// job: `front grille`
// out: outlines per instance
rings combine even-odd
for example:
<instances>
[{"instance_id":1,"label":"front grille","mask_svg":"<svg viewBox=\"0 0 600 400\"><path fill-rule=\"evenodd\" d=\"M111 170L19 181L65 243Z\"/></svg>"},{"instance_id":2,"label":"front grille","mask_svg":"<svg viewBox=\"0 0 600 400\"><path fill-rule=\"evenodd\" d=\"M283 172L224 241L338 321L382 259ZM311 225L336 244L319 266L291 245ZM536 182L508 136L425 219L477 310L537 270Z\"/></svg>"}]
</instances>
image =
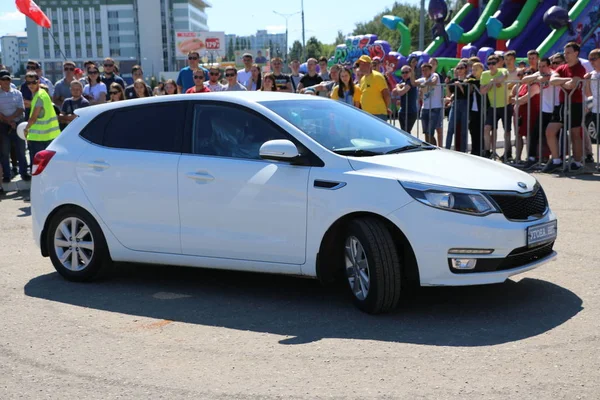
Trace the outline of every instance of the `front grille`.
<instances>
[{"instance_id":1,"label":"front grille","mask_svg":"<svg viewBox=\"0 0 600 400\"><path fill-rule=\"evenodd\" d=\"M513 250L503 261L496 270L505 270L520 267L538 260L550 255L552 253L554 242L552 242L541 246L533 248L523 247Z\"/></svg>"},{"instance_id":2,"label":"front grille","mask_svg":"<svg viewBox=\"0 0 600 400\"><path fill-rule=\"evenodd\" d=\"M526 220L531 217L541 217L546 211L548 204L546 196L540 185L530 196L525 196L514 194L496 194L490 193L490 197L494 200L507 219L514 220Z\"/></svg>"}]
</instances>

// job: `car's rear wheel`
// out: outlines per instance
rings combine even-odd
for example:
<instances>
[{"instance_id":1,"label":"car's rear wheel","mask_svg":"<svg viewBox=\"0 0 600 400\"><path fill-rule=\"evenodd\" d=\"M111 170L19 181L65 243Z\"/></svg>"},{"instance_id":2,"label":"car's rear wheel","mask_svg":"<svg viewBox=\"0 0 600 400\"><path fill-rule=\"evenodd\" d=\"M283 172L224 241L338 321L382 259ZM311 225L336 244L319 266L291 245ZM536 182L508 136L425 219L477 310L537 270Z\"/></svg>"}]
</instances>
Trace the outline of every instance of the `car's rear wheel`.
<instances>
[{"instance_id":1,"label":"car's rear wheel","mask_svg":"<svg viewBox=\"0 0 600 400\"><path fill-rule=\"evenodd\" d=\"M70 207L61 210L54 215L49 225L46 237L49 254L53 264L58 273L68 280L81 282L90 281L100 276L111 263L105 239L99 226L92 216L80 209Z\"/></svg>"},{"instance_id":2,"label":"car's rear wheel","mask_svg":"<svg viewBox=\"0 0 600 400\"><path fill-rule=\"evenodd\" d=\"M354 220L349 223L344 242L344 265L349 288L355 305L363 311L374 314L388 311L395 308L399 304L401 289L402 261L392 236L385 224L375 218L363 218Z\"/></svg>"},{"instance_id":3,"label":"car's rear wheel","mask_svg":"<svg viewBox=\"0 0 600 400\"><path fill-rule=\"evenodd\" d=\"M586 128L590 136L592 143L598 143L598 128L596 119L594 114L592 113L588 113L586 120Z\"/></svg>"}]
</instances>

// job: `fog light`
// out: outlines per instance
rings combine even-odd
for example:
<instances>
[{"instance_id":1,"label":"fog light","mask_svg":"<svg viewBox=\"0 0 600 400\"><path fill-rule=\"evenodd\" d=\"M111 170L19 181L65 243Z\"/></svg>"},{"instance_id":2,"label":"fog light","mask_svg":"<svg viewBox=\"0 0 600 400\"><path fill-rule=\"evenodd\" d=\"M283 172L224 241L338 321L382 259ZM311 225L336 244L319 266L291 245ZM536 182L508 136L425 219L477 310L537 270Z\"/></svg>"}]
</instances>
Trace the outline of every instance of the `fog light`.
<instances>
[{"instance_id":1,"label":"fog light","mask_svg":"<svg viewBox=\"0 0 600 400\"><path fill-rule=\"evenodd\" d=\"M488 255L493 253L495 249L478 249L458 248L453 248L448 251L449 254L475 254Z\"/></svg>"},{"instance_id":2,"label":"fog light","mask_svg":"<svg viewBox=\"0 0 600 400\"><path fill-rule=\"evenodd\" d=\"M452 261L452 265L454 269L463 270L471 270L475 268L477 260L475 259L464 258L464 259L453 258Z\"/></svg>"}]
</instances>

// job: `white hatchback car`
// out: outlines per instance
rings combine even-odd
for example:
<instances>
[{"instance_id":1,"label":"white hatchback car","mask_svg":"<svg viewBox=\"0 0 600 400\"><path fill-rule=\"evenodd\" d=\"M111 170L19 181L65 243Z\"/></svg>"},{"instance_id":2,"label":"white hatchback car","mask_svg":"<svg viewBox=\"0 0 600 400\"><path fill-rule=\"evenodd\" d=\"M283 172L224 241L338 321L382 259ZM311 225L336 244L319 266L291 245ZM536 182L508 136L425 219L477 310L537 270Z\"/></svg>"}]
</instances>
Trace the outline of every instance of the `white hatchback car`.
<instances>
[{"instance_id":1,"label":"white hatchback car","mask_svg":"<svg viewBox=\"0 0 600 400\"><path fill-rule=\"evenodd\" d=\"M49 256L58 272L69 281L89 281L113 262L154 263L296 275L330 281L344 274L356 306L372 314L394 309L408 283L424 286L493 284L556 258L553 249L558 224L540 184L530 175L492 161L431 146L381 120L342 103L317 97L281 93L237 92L156 97L94 106L76 111L79 115L47 149L35 156L31 194L34 236L43 256Z\"/></svg>"}]
</instances>

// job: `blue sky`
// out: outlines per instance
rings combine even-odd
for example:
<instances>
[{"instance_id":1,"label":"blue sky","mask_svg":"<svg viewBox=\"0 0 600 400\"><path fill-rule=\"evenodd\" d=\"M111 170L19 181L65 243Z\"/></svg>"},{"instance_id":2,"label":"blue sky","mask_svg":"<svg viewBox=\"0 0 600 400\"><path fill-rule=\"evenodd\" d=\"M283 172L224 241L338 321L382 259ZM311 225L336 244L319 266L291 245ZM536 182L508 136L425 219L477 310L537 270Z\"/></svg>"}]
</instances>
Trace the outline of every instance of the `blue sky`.
<instances>
[{"instance_id":1,"label":"blue sky","mask_svg":"<svg viewBox=\"0 0 600 400\"><path fill-rule=\"evenodd\" d=\"M229 34L248 35L254 33L259 29L266 29L274 33L285 33L285 19L272 12L276 11L283 14L290 14L301 10L301 0L276 2L264 0L260 0L249 3L245 1L237 0L224 1L220 0L211 0L213 7L207 10L209 28L215 31L224 31ZM342 30L345 34L350 33L356 23L368 21L375 15L393 4L393 0L368 0L368 2L350 1L304 0L306 39L312 36L316 36L322 41L328 43L334 41L338 30ZM14 0L0 0L0 36L10 33L24 31L26 18L17 12ZM289 19L289 39L290 47L294 40L301 40L301 18L299 13ZM411 0L406 2L418 4L419 0Z\"/></svg>"}]
</instances>

